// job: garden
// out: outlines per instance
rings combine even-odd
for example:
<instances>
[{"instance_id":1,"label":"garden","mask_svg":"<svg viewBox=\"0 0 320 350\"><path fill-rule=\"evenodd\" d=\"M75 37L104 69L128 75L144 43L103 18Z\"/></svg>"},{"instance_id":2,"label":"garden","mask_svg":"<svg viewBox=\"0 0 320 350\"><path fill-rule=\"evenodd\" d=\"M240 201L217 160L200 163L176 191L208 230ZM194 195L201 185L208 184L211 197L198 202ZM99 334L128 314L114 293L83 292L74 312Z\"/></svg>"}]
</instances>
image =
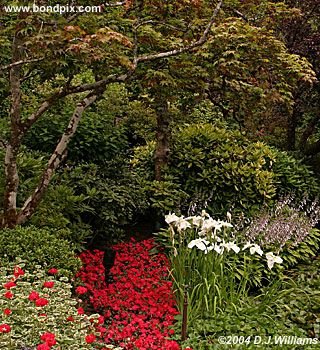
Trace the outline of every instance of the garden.
<instances>
[{"instance_id":1,"label":"garden","mask_svg":"<svg viewBox=\"0 0 320 350\"><path fill-rule=\"evenodd\" d=\"M294 1L176 0L134 0L101 2L80 0L70 5L67 0L26 2L0 0L0 301L0 350L219 350L320 349L320 177L320 138L319 81L320 63L319 8L315 0Z\"/></svg>"}]
</instances>

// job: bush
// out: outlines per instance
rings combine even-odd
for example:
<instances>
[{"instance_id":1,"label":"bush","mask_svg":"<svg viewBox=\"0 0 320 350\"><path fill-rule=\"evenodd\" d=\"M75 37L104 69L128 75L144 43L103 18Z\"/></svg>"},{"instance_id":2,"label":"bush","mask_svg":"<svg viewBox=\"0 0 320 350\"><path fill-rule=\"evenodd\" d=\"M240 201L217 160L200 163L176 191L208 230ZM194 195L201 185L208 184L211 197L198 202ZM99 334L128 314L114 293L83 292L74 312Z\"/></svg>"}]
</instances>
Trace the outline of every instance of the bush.
<instances>
[{"instance_id":1,"label":"bush","mask_svg":"<svg viewBox=\"0 0 320 350\"><path fill-rule=\"evenodd\" d=\"M104 321L97 313L89 317L77 309L77 301L72 298L71 290L72 286L65 277L48 276L40 266L36 266L32 273L25 270L23 264L19 263L19 267L12 264L7 268L1 267L0 282L0 307L1 311L0 318L0 348L10 350L33 349L38 345L47 343L48 347L43 348L74 350L83 349L100 349L104 345L95 341L100 334L100 328ZM116 347L108 347L114 349Z\"/></svg>"},{"instance_id":2,"label":"bush","mask_svg":"<svg viewBox=\"0 0 320 350\"><path fill-rule=\"evenodd\" d=\"M213 213L220 216L225 214L227 210L232 210L233 214L243 212L250 216L255 214L264 204L272 205L275 200L285 193L290 191L301 197L305 192L309 192L311 196L315 196L319 191L318 183L312 171L300 161L261 142L253 142L247 139L245 135L235 130L229 130L221 124L217 125L199 123L182 126L173 131L169 162L167 172L180 189L187 194L187 201L181 203L182 211L188 211L195 212L202 208L206 207ZM151 181L154 177L153 162L153 156L156 144L151 142L144 146L137 147L132 162L135 171Z\"/></svg>"},{"instance_id":3,"label":"bush","mask_svg":"<svg viewBox=\"0 0 320 350\"><path fill-rule=\"evenodd\" d=\"M74 252L75 246L67 241L58 237L65 232L57 230L39 229L33 226L23 227L18 226L13 229L4 229L0 231L0 262L3 263L14 261L18 257L26 261L26 268L32 268L36 265L40 265L50 267L54 266L60 270L64 275L72 275L80 268L81 264L80 260L76 257Z\"/></svg>"},{"instance_id":4,"label":"bush","mask_svg":"<svg viewBox=\"0 0 320 350\"><path fill-rule=\"evenodd\" d=\"M70 171L66 170L63 179L64 183L72 187L75 194L79 196L84 196L86 200L82 203L87 207L81 215L82 222L89 224L93 229L95 234L108 241L118 241L124 233L125 226L133 222L135 216L143 212L147 206L146 193L144 188L141 184L141 178L130 171L124 159L115 159L114 161L106 163L103 167L95 164L81 164L71 169Z\"/></svg>"}]
</instances>

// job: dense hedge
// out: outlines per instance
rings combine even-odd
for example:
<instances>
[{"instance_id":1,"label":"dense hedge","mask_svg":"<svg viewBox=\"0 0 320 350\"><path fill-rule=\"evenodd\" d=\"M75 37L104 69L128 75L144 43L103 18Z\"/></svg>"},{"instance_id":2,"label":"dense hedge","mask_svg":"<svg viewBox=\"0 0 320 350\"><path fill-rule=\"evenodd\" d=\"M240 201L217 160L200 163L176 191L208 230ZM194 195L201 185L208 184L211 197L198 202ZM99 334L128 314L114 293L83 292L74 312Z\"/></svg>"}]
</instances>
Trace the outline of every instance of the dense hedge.
<instances>
[{"instance_id":1,"label":"dense hedge","mask_svg":"<svg viewBox=\"0 0 320 350\"><path fill-rule=\"evenodd\" d=\"M228 210L243 211L248 214L253 213L264 204L272 203L274 199L287 192L293 192L297 195L303 195L306 191L314 197L319 191L319 187L311 170L306 166L284 152L280 152L261 142L251 142L242 133L219 126L215 126L211 124L192 124L181 126L173 132L170 156L167 172L174 183L178 184L181 191L187 194L184 206L185 212L188 208L200 210L207 205L213 214L221 215ZM155 145L151 143L143 147L137 147L133 161L134 169L139 173L150 179L152 178L153 153Z\"/></svg>"},{"instance_id":2,"label":"dense hedge","mask_svg":"<svg viewBox=\"0 0 320 350\"><path fill-rule=\"evenodd\" d=\"M26 267L32 269L37 265L46 266L49 268L54 267L60 270L61 274L72 275L78 270L81 265L79 258L77 258L74 252L75 246L67 241L59 237L60 232L55 230L41 229L31 226L24 227L18 226L13 229L6 229L0 230L0 259L1 263L13 261L18 257L26 262Z\"/></svg>"}]
</instances>

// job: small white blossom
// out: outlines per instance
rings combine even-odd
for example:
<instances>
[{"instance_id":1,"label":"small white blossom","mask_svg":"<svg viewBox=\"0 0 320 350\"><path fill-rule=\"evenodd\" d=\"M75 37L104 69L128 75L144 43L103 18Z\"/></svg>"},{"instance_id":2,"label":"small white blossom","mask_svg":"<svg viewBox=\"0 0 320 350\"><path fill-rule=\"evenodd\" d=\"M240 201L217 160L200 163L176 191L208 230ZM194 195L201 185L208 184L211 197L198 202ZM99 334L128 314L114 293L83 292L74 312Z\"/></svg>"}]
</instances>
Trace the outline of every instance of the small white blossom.
<instances>
[{"instance_id":1,"label":"small white blossom","mask_svg":"<svg viewBox=\"0 0 320 350\"><path fill-rule=\"evenodd\" d=\"M176 227L177 227L178 231L182 231L186 229L191 227L191 226L190 222L183 218L183 216L179 218L175 223Z\"/></svg>"},{"instance_id":2,"label":"small white blossom","mask_svg":"<svg viewBox=\"0 0 320 350\"><path fill-rule=\"evenodd\" d=\"M231 249L232 250L236 253L239 253L240 249L234 242L226 242L228 243L223 242L222 244L221 242L221 246L227 249L228 253Z\"/></svg>"},{"instance_id":3,"label":"small white blossom","mask_svg":"<svg viewBox=\"0 0 320 350\"><path fill-rule=\"evenodd\" d=\"M218 244L214 244L213 247L214 251L218 253L219 254L223 254L224 248L225 247L222 247Z\"/></svg>"},{"instance_id":4,"label":"small white blossom","mask_svg":"<svg viewBox=\"0 0 320 350\"><path fill-rule=\"evenodd\" d=\"M195 246L200 250L208 252L208 247L210 243L210 242L204 239L198 238L200 239L196 239L189 242L188 247L188 248L192 249Z\"/></svg>"},{"instance_id":5,"label":"small white blossom","mask_svg":"<svg viewBox=\"0 0 320 350\"><path fill-rule=\"evenodd\" d=\"M283 259L279 256L274 255L273 252L268 252L267 254L266 252L267 264L270 270L271 269L272 269L275 263L281 264L283 261Z\"/></svg>"},{"instance_id":6,"label":"small white blossom","mask_svg":"<svg viewBox=\"0 0 320 350\"><path fill-rule=\"evenodd\" d=\"M179 218L174 212L173 214L169 213L168 215L165 215L165 220L167 224L169 224L177 222L179 219Z\"/></svg>"},{"instance_id":7,"label":"small white blossom","mask_svg":"<svg viewBox=\"0 0 320 350\"><path fill-rule=\"evenodd\" d=\"M243 248L243 250L248 249L246 248L250 248L250 252L252 256L255 253L259 254L261 257L263 254L263 252L261 248L258 244L253 244L248 242Z\"/></svg>"}]
</instances>

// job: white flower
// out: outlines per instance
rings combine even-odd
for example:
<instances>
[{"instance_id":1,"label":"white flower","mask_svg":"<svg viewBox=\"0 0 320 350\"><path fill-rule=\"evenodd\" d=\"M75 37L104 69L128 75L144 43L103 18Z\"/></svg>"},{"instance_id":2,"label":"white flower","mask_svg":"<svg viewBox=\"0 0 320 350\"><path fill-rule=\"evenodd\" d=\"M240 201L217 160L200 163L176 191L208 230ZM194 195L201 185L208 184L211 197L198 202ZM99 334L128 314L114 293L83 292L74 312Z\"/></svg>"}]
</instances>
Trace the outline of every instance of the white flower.
<instances>
[{"instance_id":1,"label":"white flower","mask_svg":"<svg viewBox=\"0 0 320 350\"><path fill-rule=\"evenodd\" d=\"M190 228L191 226L190 222L188 222L183 216L179 218L175 223L176 226L179 232L180 231L187 229L185 228Z\"/></svg>"},{"instance_id":2,"label":"white flower","mask_svg":"<svg viewBox=\"0 0 320 350\"><path fill-rule=\"evenodd\" d=\"M199 227L203 219L201 216L193 216L192 219L192 224L195 226Z\"/></svg>"},{"instance_id":3,"label":"white flower","mask_svg":"<svg viewBox=\"0 0 320 350\"><path fill-rule=\"evenodd\" d=\"M210 242L204 239L198 238L200 239L196 239L189 242L188 247L189 248L191 249L192 248L195 246L199 249L203 251L206 251L207 254L208 250L208 247L210 243Z\"/></svg>"},{"instance_id":4,"label":"white flower","mask_svg":"<svg viewBox=\"0 0 320 350\"><path fill-rule=\"evenodd\" d=\"M223 242L222 244L221 242L221 246L227 249L228 253L231 249L236 253L239 253L240 249L234 242L226 242L228 243Z\"/></svg>"},{"instance_id":5,"label":"white flower","mask_svg":"<svg viewBox=\"0 0 320 350\"><path fill-rule=\"evenodd\" d=\"M259 254L261 257L263 254L263 252L261 248L258 244L253 244L248 242L243 248L243 250L248 249L246 248L250 248L250 252L252 256L255 253Z\"/></svg>"},{"instance_id":6,"label":"white flower","mask_svg":"<svg viewBox=\"0 0 320 350\"><path fill-rule=\"evenodd\" d=\"M209 214L204 210L201 211L201 216L204 217L209 217Z\"/></svg>"},{"instance_id":7,"label":"white flower","mask_svg":"<svg viewBox=\"0 0 320 350\"><path fill-rule=\"evenodd\" d=\"M174 212L173 214L169 213L169 214L165 216L165 220L167 224L175 223L175 222L179 220L179 218Z\"/></svg>"},{"instance_id":8,"label":"white flower","mask_svg":"<svg viewBox=\"0 0 320 350\"><path fill-rule=\"evenodd\" d=\"M228 210L227 215L227 219L230 223L231 221L232 216L230 212Z\"/></svg>"},{"instance_id":9,"label":"white flower","mask_svg":"<svg viewBox=\"0 0 320 350\"><path fill-rule=\"evenodd\" d=\"M215 244L212 246L214 250L215 251L219 254L222 254L223 253L224 247L222 247L218 244Z\"/></svg>"},{"instance_id":10,"label":"white flower","mask_svg":"<svg viewBox=\"0 0 320 350\"><path fill-rule=\"evenodd\" d=\"M273 252L270 252L266 253L267 262L269 269L272 269L275 263L281 264L283 261L283 259L279 256L274 255Z\"/></svg>"}]
</instances>

